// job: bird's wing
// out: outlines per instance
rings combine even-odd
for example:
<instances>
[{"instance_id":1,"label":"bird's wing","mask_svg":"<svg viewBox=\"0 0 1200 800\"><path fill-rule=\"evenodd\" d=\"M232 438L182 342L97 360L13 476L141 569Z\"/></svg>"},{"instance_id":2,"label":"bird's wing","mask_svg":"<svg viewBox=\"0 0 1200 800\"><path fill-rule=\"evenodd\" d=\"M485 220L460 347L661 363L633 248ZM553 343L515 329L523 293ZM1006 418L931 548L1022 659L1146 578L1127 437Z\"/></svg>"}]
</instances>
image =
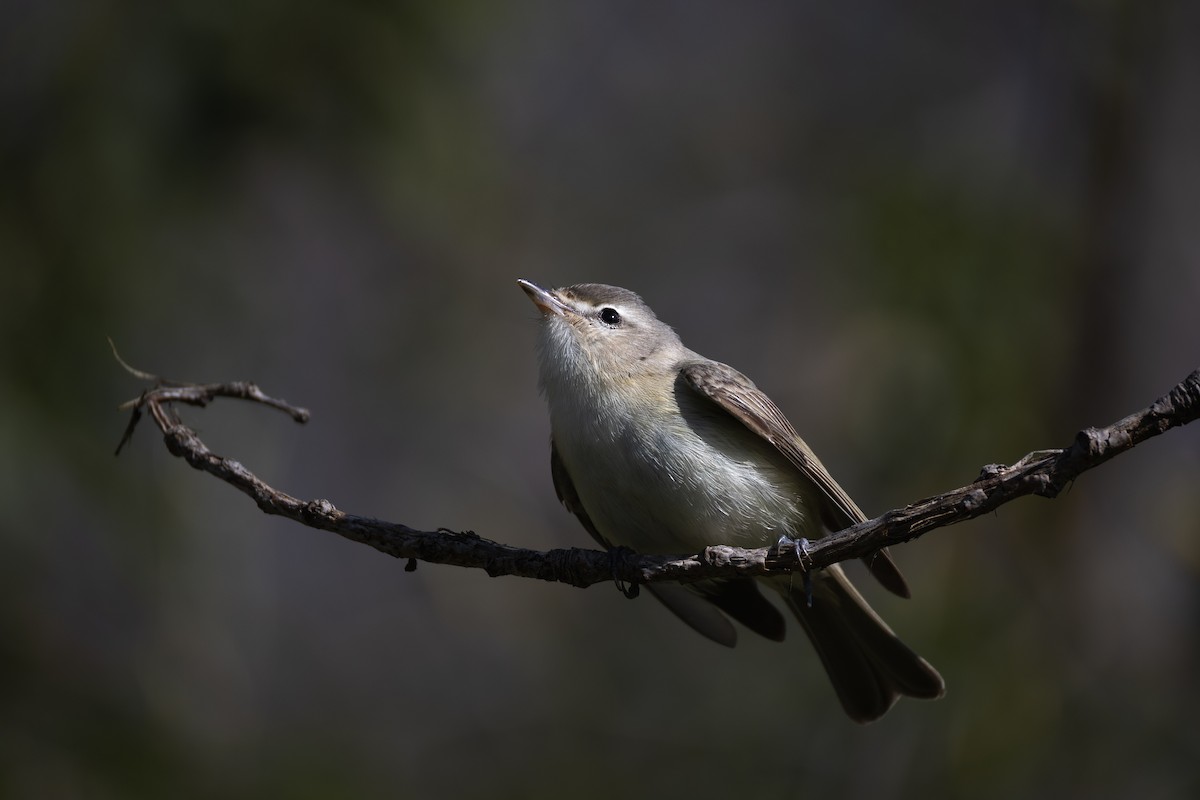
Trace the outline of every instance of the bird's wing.
<instances>
[{"instance_id":1,"label":"bird's wing","mask_svg":"<svg viewBox=\"0 0 1200 800\"><path fill-rule=\"evenodd\" d=\"M736 630L720 609L678 583L646 584L646 589L681 620L698 632L713 641L728 647L736 645L737 635ZM569 473L551 439L551 469L553 482L557 496L566 509L576 516L587 531L606 551L613 547L599 532L583 505ZM759 599L778 617L778 612L759 594ZM778 625L782 626L782 617Z\"/></svg>"},{"instance_id":2,"label":"bird's wing","mask_svg":"<svg viewBox=\"0 0 1200 800\"><path fill-rule=\"evenodd\" d=\"M687 387L715 404L772 445L792 463L820 492L821 506L819 510L823 523L833 532L868 519L861 510L834 479L776 405L745 376L725 364L704 360L684 363L680 371L680 377ZM885 548L863 560L871 573L885 588L901 597L909 598L910 592L906 582Z\"/></svg>"},{"instance_id":3,"label":"bird's wing","mask_svg":"<svg viewBox=\"0 0 1200 800\"><path fill-rule=\"evenodd\" d=\"M558 499L567 510L576 516L587 531L605 550L611 549L612 545L601 535L590 518L579 497L569 473L558 452L553 439L551 439L551 470L553 483Z\"/></svg>"}]
</instances>

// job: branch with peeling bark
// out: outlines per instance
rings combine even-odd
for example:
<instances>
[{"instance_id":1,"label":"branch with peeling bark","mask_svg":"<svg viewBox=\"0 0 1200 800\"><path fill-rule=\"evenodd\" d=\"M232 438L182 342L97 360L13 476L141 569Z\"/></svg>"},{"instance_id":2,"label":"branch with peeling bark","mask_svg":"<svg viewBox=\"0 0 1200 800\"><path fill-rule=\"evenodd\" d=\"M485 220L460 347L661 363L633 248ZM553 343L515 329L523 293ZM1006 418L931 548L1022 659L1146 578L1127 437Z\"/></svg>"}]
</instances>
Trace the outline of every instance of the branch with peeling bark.
<instances>
[{"instance_id":1,"label":"branch with peeling bark","mask_svg":"<svg viewBox=\"0 0 1200 800\"><path fill-rule=\"evenodd\" d=\"M272 488L238 462L213 453L177 415L176 404L203 406L219 398L237 398L282 410L301 424L309 419L309 411L267 396L251 383L184 384L167 382L125 366L137 377L153 381L154 385L121 407L133 413L117 451L126 444L143 415L148 413L163 434L167 449L197 469L208 472L251 497L263 512L283 516L313 528L326 530L407 561L406 570L414 569L417 561L482 569L492 576L508 575L565 583L579 587L615 580L633 585L661 581L688 582L706 578L775 575L822 568L841 561L868 556L883 547L909 541L933 530L987 514L1015 498L1031 494L1052 498L1083 473L1161 433L1200 418L1200 368L1150 406L1108 426L1081 430L1069 447L1032 452L1011 466L987 465L970 485L919 501L810 543L801 555L793 549L710 547L698 554L678 557L648 556L618 551L612 553L576 548L541 551L509 546L466 532L417 530L401 524L344 513L325 500L302 500Z\"/></svg>"}]
</instances>

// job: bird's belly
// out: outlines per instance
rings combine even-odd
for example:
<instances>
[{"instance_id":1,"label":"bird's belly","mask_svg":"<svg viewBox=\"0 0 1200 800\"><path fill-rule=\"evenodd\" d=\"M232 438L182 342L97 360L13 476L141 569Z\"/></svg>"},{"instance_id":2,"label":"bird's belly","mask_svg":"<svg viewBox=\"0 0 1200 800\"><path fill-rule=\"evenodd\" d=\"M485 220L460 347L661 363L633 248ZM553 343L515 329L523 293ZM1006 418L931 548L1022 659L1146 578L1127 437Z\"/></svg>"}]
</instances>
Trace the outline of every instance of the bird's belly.
<instances>
[{"instance_id":1,"label":"bird's belly","mask_svg":"<svg viewBox=\"0 0 1200 800\"><path fill-rule=\"evenodd\" d=\"M652 437L596 448L585 446L576 450L589 452L564 453L581 501L606 541L646 553L674 554L695 552L709 545L725 544L744 547L760 547L774 544L781 535L816 537L804 497L805 488L794 469L764 449L737 447L738 458L683 431L664 431ZM589 480L579 480L581 465L590 463Z\"/></svg>"}]
</instances>

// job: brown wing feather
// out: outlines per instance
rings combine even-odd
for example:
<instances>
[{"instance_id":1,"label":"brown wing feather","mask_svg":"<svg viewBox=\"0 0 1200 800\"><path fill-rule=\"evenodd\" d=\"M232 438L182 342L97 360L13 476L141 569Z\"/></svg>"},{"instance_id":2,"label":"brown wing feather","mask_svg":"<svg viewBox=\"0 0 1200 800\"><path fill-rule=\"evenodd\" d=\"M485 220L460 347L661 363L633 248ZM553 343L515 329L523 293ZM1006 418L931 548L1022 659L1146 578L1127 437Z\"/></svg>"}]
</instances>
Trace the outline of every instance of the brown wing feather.
<instances>
[{"instance_id":1,"label":"brown wing feather","mask_svg":"<svg viewBox=\"0 0 1200 800\"><path fill-rule=\"evenodd\" d=\"M716 404L751 430L770 443L798 469L802 475L818 488L824 501L819 511L826 526L835 531L868 519L861 510L834 479L776 405L746 377L727 365L710 361L693 361L681 367L681 376L690 388ZM907 584L885 548L863 560L874 577L889 591L906 598L911 596Z\"/></svg>"}]
</instances>

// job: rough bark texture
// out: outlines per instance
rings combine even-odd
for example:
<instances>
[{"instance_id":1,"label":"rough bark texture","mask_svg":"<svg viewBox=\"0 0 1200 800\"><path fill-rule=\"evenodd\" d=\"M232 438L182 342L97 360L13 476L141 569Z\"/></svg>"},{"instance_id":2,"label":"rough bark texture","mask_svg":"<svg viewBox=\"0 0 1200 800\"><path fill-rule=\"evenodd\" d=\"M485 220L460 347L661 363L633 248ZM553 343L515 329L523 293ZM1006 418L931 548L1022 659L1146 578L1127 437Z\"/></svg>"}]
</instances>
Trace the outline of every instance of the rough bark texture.
<instances>
[{"instance_id":1,"label":"rough bark texture","mask_svg":"<svg viewBox=\"0 0 1200 800\"><path fill-rule=\"evenodd\" d=\"M932 530L981 516L1020 496L1035 494L1051 499L1084 472L1169 429L1189 423L1200 417L1200 368L1150 406L1108 426L1081 430L1067 448L1031 452L1012 466L986 465L978 478L969 485L910 504L808 544L801 552L794 548L745 549L723 546L707 547L702 553L677 557L643 556L624 551L603 552L576 548L538 551L504 545L469 532L417 530L404 525L345 513L326 500L301 500L270 487L237 461L214 454L174 411L173 403L203 406L220 397L244 399L282 410L303 424L310 412L264 394L254 384L243 382L198 385L161 382L121 407L133 413L117 451L128 441L143 414L148 412L163 434L168 450L197 469L208 472L250 496L263 512L287 517L308 526L332 532L398 558L409 559L406 569L413 569L417 561L483 569L491 576L510 575L565 583L580 587L615 580L633 585L658 581L691 581L703 578L779 574L821 568L844 560L868 556L882 547L910 541ZM144 379L152 377L130 370Z\"/></svg>"}]
</instances>

